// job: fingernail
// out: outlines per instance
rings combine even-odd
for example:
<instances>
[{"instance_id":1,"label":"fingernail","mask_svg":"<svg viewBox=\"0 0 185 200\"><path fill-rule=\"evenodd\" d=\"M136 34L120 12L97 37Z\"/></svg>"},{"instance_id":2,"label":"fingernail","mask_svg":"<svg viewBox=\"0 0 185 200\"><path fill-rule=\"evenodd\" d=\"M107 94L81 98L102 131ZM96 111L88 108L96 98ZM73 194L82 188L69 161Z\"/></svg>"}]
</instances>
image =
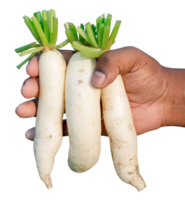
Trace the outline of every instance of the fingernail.
<instances>
[{"instance_id":1,"label":"fingernail","mask_svg":"<svg viewBox=\"0 0 185 200\"><path fill-rule=\"evenodd\" d=\"M28 131L26 133L26 138L29 139L30 139L30 135Z\"/></svg>"},{"instance_id":2,"label":"fingernail","mask_svg":"<svg viewBox=\"0 0 185 200\"><path fill-rule=\"evenodd\" d=\"M95 71L94 73L91 81L92 85L99 87L102 86L102 85L104 82L106 78L105 74L102 73L98 71Z\"/></svg>"}]
</instances>

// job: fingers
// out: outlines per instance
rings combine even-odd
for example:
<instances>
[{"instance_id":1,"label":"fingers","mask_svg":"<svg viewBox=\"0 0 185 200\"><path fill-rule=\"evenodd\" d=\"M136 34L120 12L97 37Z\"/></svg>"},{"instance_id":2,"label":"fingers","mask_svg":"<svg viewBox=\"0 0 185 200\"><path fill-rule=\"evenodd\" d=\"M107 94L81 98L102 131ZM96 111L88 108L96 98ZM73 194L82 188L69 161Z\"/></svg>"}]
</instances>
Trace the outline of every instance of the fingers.
<instances>
[{"instance_id":1,"label":"fingers","mask_svg":"<svg viewBox=\"0 0 185 200\"><path fill-rule=\"evenodd\" d=\"M21 91L22 95L26 98L31 98L38 97L39 95L39 77L38 79L39 73L39 56L41 55L36 55L38 56L35 56L30 60L26 69L27 72L30 77L24 81ZM16 111L17 115L23 118L25 118L35 116L36 112L35 101L30 101L19 105L16 109ZM60 51L63 55L67 63L68 63L70 58L74 53L74 51L71 51L63 50L61 51Z\"/></svg>"},{"instance_id":2,"label":"fingers","mask_svg":"<svg viewBox=\"0 0 185 200\"><path fill-rule=\"evenodd\" d=\"M36 98L33 99L19 102L15 108L15 114L19 120L31 120L35 118L37 110L38 104L38 99Z\"/></svg>"},{"instance_id":3,"label":"fingers","mask_svg":"<svg viewBox=\"0 0 185 200\"><path fill-rule=\"evenodd\" d=\"M15 111L18 116L22 118L27 118L36 116L37 109L38 105L38 98L36 98L29 101L23 103L18 106ZM25 80L21 89L21 91L22 95L26 98L29 98L38 97L39 89L39 82L38 78L31 78L31 77Z\"/></svg>"},{"instance_id":4,"label":"fingers","mask_svg":"<svg viewBox=\"0 0 185 200\"><path fill-rule=\"evenodd\" d=\"M38 98L39 94L39 81L38 77L36 78L26 77L23 81L23 83L21 87L20 86L20 91L21 95L24 100L30 100L28 99Z\"/></svg>"},{"instance_id":5,"label":"fingers","mask_svg":"<svg viewBox=\"0 0 185 200\"><path fill-rule=\"evenodd\" d=\"M31 77L25 80L21 89L21 91L22 95L26 98L29 98L38 97L39 91L39 77L38 79L39 73L39 55L35 56L29 61L29 62L26 69L27 73L27 74ZM60 50L60 51L63 55L67 64L69 61L69 60L74 53L74 51Z\"/></svg>"},{"instance_id":6,"label":"fingers","mask_svg":"<svg viewBox=\"0 0 185 200\"><path fill-rule=\"evenodd\" d=\"M37 55L30 59L30 60L26 68L26 71L29 76L34 77L38 77L39 75L39 56L40 56L38 53Z\"/></svg>"},{"instance_id":7,"label":"fingers","mask_svg":"<svg viewBox=\"0 0 185 200\"><path fill-rule=\"evenodd\" d=\"M99 88L103 88L114 81L118 74L123 74L129 72L134 66L137 61L138 57L138 52L139 50L133 47L127 47L119 49L109 51L103 54L98 60L97 65L93 74L91 81L91 83L94 87Z\"/></svg>"},{"instance_id":8,"label":"fingers","mask_svg":"<svg viewBox=\"0 0 185 200\"><path fill-rule=\"evenodd\" d=\"M34 141L35 133L35 127L32 128L28 130L27 131L25 134L25 136L28 140L33 141Z\"/></svg>"}]
</instances>

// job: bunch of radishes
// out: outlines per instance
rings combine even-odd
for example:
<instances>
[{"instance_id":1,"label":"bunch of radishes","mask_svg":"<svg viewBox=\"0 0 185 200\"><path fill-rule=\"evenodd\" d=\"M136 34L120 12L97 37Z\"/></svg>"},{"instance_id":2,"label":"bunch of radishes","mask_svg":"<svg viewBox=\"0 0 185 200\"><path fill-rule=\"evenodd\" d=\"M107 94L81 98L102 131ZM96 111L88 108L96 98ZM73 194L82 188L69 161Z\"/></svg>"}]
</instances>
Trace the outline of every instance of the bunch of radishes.
<instances>
[{"instance_id":1,"label":"bunch of radishes","mask_svg":"<svg viewBox=\"0 0 185 200\"><path fill-rule=\"evenodd\" d=\"M21 47L15 50L22 55L33 53L17 67L19 68L38 52L42 51L39 61L39 68L40 86L39 101L36 122L36 131L34 141L34 152L38 170L40 177L46 185L48 189L52 187L50 174L54 164L54 158L62 142L62 127L64 108L65 106L70 144L68 163L70 168L76 172L82 172L86 171L95 165L98 160L100 154L101 122L100 97L102 98L103 108L103 117L105 125L110 141L112 156L115 168L118 175L124 182L128 183L141 190L146 186L140 174L137 159L137 137L132 119L132 114L122 79L120 75L116 78L114 82L102 90L94 88L90 82L94 70L96 65L96 58L100 57L103 53L109 50L115 41L121 22L117 20L111 34L110 30L112 15L108 14L106 18L103 14L96 21L96 26L89 23L80 26L76 28L73 23L65 23L66 35L68 39L59 45L56 45L58 26L58 20L55 16L55 10L34 13L33 18L24 17L25 22L38 43L34 43ZM67 44L69 41L73 48L78 51L71 58L67 67L66 73L66 64L64 58L56 49L60 48Z\"/></svg>"}]
</instances>

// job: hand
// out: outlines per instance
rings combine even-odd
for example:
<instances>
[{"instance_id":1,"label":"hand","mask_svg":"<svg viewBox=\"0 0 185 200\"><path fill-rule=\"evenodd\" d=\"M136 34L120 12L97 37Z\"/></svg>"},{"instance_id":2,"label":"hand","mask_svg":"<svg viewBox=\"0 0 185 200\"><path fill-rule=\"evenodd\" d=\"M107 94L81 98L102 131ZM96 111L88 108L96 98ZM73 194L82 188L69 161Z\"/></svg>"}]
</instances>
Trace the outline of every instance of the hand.
<instances>
[{"instance_id":1,"label":"hand","mask_svg":"<svg viewBox=\"0 0 185 200\"><path fill-rule=\"evenodd\" d=\"M138 49L133 47L127 47L107 52L100 57L91 81L92 85L97 88L104 88L109 84L114 81L118 74L121 74L126 90L130 104L134 123L136 130L138 135L148 131L150 131L166 125L166 104L169 92L169 74L167 68L163 67L154 59L145 53Z\"/></svg>"},{"instance_id":2,"label":"hand","mask_svg":"<svg viewBox=\"0 0 185 200\"><path fill-rule=\"evenodd\" d=\"M23 99L15 108L15 113L17 117L21 120L31 120L35 118L36 116L38 105L39 84L39 54L38 54L31 59L30 58L29 64L25 67L25 71L28 76L23 81L24 86L21 87L21 95ZM27 141L32 143L34 139L35 133L35 127L34 125L28 128L27 128L24 134L24 136L27 140ZM69 49L61 49L63 50L59 50L65 58L66 63L67 65L71 57L75 52L73 50ZM68 137L68 132L67 127L66 120L64 117L63 124L63 137L66 138ZM104 124L102 119L102 137L107 137Z\"/></svg>"},{"instance_id":3,"label":"hand","mask_svg":"<svg viewBox=\"0 0 185 200\"><path fill-rule=\"evenodd\" d=\"M131 108L134 125L138 136L139 137L156 131L165 125L164 110L164 106L167 96L168 91L167 84L167 74L163 66L159 60L142 49L137 47L134 45L124 45L124 46L115 48L112 50L104 54L97 60L98 62L95 71L103 72L106 76L105 82L100 86L96 86L98 78L95 76L91 82L93 86L100 89L105 87L116 79L117 75L121 74L127 93ZM16 106L16 114L20 120L26 120L35 118L38 104L38 98L39 82L38 71L39 67L38 64L39 56L37 55L31 59L28 66L26 66L26 74L31 77L24 79L25 85L21 88L21 92L23 99L27 99L27 101L23 101ZM35 126L32 126L25 130L25 137L28 141L33 142L35 131ZM63 55L67 64L74 51L60 50ZM68 138L66 119L63 120L63 134L64 138ZM107 139L107 133L102 119L102 137ZM101 114L102 112L102 104L100 104L101 108Z\"/></svg>"}]
</instances>

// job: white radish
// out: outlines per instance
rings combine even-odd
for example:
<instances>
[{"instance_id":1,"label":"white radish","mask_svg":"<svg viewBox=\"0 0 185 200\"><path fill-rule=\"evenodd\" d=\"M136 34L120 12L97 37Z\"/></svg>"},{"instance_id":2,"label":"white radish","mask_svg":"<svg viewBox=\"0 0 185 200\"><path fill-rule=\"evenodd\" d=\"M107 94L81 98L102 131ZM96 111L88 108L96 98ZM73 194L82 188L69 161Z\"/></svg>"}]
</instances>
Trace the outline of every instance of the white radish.
<instances>
[{"instance_id":1,"label":"white radish","mask_svg":"<svg viewBox=\"0 0 185 200\"><path fill-rule=\"evenodd\" d=\"M66 114L68 130L70 145L69 153L68 162L70 169L76 172L83 172L88 170L95 165L99 158L100 153L101 125L100 99L100 89L93 88L90 82L94 69L96 65L96 60L91 58L81 57L79 53L75 53L71 58L68 65L66 75L66 90L65 98L66 106Z\"/></svg>"},{"instance_id":2,"label":"white radish","mask_svg":"<svg viewBox=\"0 0 185 200\"><path fill-rule=\"evenodd\" d=\"M44 53L40 56L39 63L40 89L39 96L39 100L37 113L36 124L36 129L34 141L34 152L38 170L41 179L46 185L48 189L52 188L52 183L50 175L54 165L54 158L61 144L62 140L62 125L64 109L64 100L65 78L66 64L64 59L61 53L56 50L51 50Z\"/></svg>"},{"instance_id":3,"label":"white radish","mask_svg":"<svg viewBox=\"0 0 185 200\"><path fill-rule=\"evenodd\" d=\"M129 102L127 96L121 75L117 75L119 76L108 86L102 90L103 115L105 125L110 141L111 151L115 169L120 179L127 183L132 185L138 189L138 192L146 187L146 185L144 181L139 172L139 169L137 157L137 136L132 119L132 115Z\"/></svg>"}]
</instances>

